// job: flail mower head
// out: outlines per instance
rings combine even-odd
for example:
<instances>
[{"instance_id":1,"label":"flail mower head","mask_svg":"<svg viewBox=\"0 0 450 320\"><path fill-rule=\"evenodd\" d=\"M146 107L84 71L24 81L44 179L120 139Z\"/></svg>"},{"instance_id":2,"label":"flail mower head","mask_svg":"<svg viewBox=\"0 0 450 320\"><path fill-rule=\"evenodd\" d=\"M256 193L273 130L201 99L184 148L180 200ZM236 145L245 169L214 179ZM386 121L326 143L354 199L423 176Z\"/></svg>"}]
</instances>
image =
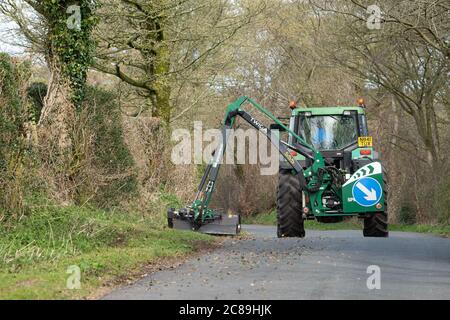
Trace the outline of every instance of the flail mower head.
<instances>
[{"instance_id":1,"label":"flail mower head","mask_svg":"<svg viewBox=\"0 0 450 320\"><path fill-rule=\"evenodd\" d=\"M207 208L201 215L194 209L188 207L177 210L174 208L169 208L167 212L168 222L168 227L179 230L190 230L213 235L229 235L234 236L240 233L241 226L240 215L220 213Z\"/></svg>"}]
</instances>

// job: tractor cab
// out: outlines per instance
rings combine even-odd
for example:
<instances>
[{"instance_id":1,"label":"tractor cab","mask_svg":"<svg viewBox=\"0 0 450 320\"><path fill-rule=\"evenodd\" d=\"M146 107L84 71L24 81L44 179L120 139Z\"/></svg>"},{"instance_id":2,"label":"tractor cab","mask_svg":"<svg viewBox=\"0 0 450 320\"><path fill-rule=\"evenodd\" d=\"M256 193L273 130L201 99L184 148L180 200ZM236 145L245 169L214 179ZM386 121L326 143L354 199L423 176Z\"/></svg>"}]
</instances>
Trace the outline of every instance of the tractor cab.
<instances>
[{"instance_id":1,"label":"tractor cab","mask_svg":"<svg viewBox=\"0 0 450 320\"><path fill-rule=\"evenodd\" d=\"M340 106L338 107L292 108L289 126L289 129L296 133L309 144L321 152L327 163L345 171L349 174L354 172L361 167L377 158L377 156L372 147L372 138L369 136L364 106ZM305 168L311 165L310 160L299 154L294 154L293 157L300 161ZM289 134L288 143L292 145L297 145L296 138ZM284 161L280 157L282 169L290 165Z\"/></svg>"}]
</instances>

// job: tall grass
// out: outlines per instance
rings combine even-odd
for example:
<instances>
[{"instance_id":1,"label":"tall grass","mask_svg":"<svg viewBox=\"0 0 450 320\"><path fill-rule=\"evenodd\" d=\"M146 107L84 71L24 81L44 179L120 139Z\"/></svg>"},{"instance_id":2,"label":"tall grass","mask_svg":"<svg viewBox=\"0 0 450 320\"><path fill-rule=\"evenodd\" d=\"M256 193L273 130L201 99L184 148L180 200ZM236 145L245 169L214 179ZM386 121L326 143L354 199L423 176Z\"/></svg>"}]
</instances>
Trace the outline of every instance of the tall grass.
<instances>
[{"instance_id":1,"label":"tall grass","mask_svg":"<svg viewBox=\"0 0 450 320\"><path fill-rule=\"evenodd\" d=\"M137 237L146 236L166 230L166 207L181 204L180 200L175 196L160 190L157 196L149 205L148 213L133 213L116 210L105 210L97 209L87 206L61 206L52 201L38 197L27 199L26 205L29 211L23 218L13 224L0 224L0 269L5 268L14 273L24 266L28 266L34 263L47 262L55 262L62 258L81 254L106 247L120 246Z\"/></svg>"}]
</instances>

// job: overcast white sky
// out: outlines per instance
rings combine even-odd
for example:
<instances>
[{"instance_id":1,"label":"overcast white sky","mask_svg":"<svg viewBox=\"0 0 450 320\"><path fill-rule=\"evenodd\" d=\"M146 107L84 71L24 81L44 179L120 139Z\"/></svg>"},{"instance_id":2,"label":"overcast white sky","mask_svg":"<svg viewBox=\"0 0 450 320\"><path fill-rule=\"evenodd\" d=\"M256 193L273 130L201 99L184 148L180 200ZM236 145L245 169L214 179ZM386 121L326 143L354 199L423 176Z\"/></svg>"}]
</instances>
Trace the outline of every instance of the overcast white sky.
<instances>
[{"instance_id":1,"label":"overcast white sky","mask_svg":"<svg viewBox=\"0 0 450 320\"><path fill-rule=\"evenodd\" d=\"M8 31L12 29L16 26L15 25L14 23L6 22L0 20L0 52L6 52L13 55L18 55L23 53L24 51L22 47L11 44L18 40L13 38L10 31Z\"/></svg>"}]
</instances>

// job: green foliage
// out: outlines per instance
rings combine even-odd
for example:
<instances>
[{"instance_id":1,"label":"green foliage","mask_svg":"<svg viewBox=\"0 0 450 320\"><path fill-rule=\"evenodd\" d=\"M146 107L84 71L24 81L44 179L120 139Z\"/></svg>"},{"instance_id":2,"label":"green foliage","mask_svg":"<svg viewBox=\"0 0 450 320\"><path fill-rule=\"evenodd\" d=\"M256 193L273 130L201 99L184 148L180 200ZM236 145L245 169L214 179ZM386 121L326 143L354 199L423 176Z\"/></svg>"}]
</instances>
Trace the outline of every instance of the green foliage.
<instances>
[{"instance_id":1,"label":"green foliage","mask_svg":"<svg viewBox=\"0 0 450 320\"><path fill-rule=\"evenodd\" d=\"M20 90L23 83L28 77L26 70L27 66L23 64L13 64L10 57L6 54L0 52L0 104L1 108L0 117L0 170L4 170L8 159L7 153L18 150L20 146L20 133L22 129L24 114L23 102Z\"/></svg>"},{"instance_id":2,"label":"green foliage","mask_svg":"<svg viewBox=\"0 0 450 320\"><path fill-rule=\"evenodd\" d=\"M91 33L98 21L94 11L97 5L97 1L93 0L81 0L77 1L57 0L44 0L42 4L49 27L51 46L51 54L61 69L62 74L67 78L73 90L72 100L77 107L80 107L85 95L85 86L88 69L92 61L92 54L95 48L95 44L91 37ZM69 28L67 23L70 16L67 12L69 5L77 5L80 7L81 21L81 25L79 29L75 28Z\"/></svg>"},{"instance_id":3,"label":"green foliage","mask_svg":"<svg viewBox=\"0 0 450 320\"><path fill-rule=\"evenodd\" d=\"M106 211L87 207L72 206L62 207L50 201L38 197L29 201L30 214L25 217L14 226L10 228L4 224L0 224L0 269L6 268L11 272L17 272L23 267L34 263L58 261L66 257L75 256L98 249L108 247L123 246L129 244L137 245L136 240L142 241L142 235L152 236L158 234L164 230L164 226L142 216L131 213Z\"/></svg>"},{"instance_id":4,"label":"green foliage","mask_svg":"<svg viewBox=\"0 0 450 320\"><path fill-rule=\"evenodd\" d=\"M29 76L29 65L24 62L13 62L11 58L6 54L0 52L0 185L2 186L0 190L0 220L11 215L20 216L22 212L22 199L23 189L21 184L24 171L23 168L23 159L24 151L23 139L24 131L23 124L26 117L26 109L22 89Z\"/></svg>"},{"instance_id":5,"label":"green foliage","mask_svg":"<svg viewBox=\"0 0 450 320\"><path fill-rule=\"evenodd\" d=\"M400 223L405 224L414 224L416 221L416 213L414 209L412 208L411 208L410 204L403 204L400 209L399 212L398 219Z\"/></svg>"},{"instance_id":6,"label":"green foliage","mask_svg":"<svg viewBox=\"0 0 450 320\"><path fill-rule=\"evenodd\" d=\"M27 94L30 104L29 116L31 121L36 122L39 120L44 103L44 99L46 95L47 91L47 84L40 82L35 82L30 85L27 90Z\"/></svg>"},{"instance_id":7,"label":"green foliage","mask_svg":"<svg viewBox=\"0 0 450 320\"><path fill-rule=\"evenodd\" d=\"M126 200L133 197L137 190L137 181L134 169L135 164L131 154L124 140L120 108L113 93L94 87L87 87L84 105L88 113L88 121L87 125L93 133L94 139L93 144L93 167L107 177L111 177L100 183L100 181L93 181L94 184L100 184L101 186L92 199L92 203L104 208L111 208L119 205L122 200ZM84 196L90 197L91 193Z\"/></svg>"},{"instance_id":8,"label":"green foliage","mask_svg":"<svg viewBox=\"0 0 450 320\"><path fill-rule=\"evenodd\" d=\"M256 215L243 217L243 221L241 221L245 224L250 224L271 225L276 225L276 211L274 210L264 213L263 213Z\"/></svg>"},{"instance_id":9,"label":"green foliage","mask_svg":"<svg viewBox=\"0 0 450 320\"><path fill-rule=\"evenodd\" d=\"M203 162L201 164L197 164L196 167L196 174L198 182L200 182L203 175L207 167L207 164Z\"/></svg>"},{"instance_id":10,"label":"green foliage","mask_svg":"<svg viewBox=\"0 0 450 320\"><path fill-rule=\"evenodd\" d=\"M167 192L162 189L160 191L159 199L163 202L166 207L171 207L178 208L183 206L184 205L181 199L179 199L176 195Z\"/></svg>"},{"instance_id":11,"label":"green foliage","mask_svg":"<svg viewBox=\"0 0 450 320\"><path fill-rule=\"evenodd\" d=\"M435 205L433 209L437 211L437 215L439 223L450 225L450 175L447 174L443 176L446 177L440 185L435 195L435 202L434 200Z\"/></svg>"},{"instance_id":12,"label":"green foliage","mask_svg":"<svg viewBox=\"0 0 450 320\"><path fill-rule=\"evenodd\" d=\"M12 228L8 228L4 225L0 226L0 236L1 242L0 253L2 257L0 266L9 268L13 271L18 269L21 265L41 261L49 261L80 252L90 250L103 244L113 241L121 230L108 228L106 221L110 218L107 214L86 209L71 207L59 207L51 203L42 203L37 206L29 206L30 214L19 222Z\"/></svg>"}]
</instances>

